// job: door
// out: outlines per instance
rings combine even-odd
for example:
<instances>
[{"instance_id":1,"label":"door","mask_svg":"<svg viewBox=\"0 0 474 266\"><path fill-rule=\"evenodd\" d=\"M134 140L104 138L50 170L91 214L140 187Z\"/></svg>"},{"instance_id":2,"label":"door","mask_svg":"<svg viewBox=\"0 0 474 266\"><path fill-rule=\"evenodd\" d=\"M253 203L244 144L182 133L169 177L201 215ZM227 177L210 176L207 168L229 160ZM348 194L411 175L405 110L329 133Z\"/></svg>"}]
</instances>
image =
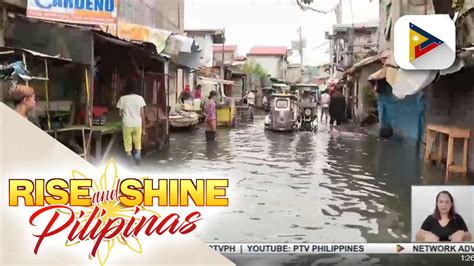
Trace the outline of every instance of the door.
<instances>
[{"instance_id":1,"label":"door","mask_svg":"<svg viewBox=\"0 0 474 266\"><path fill-rule=\"evenodd\" d=\"M169 142L169 132L167 100L167 75L159 73L149 72L145 73L144 96L147 105L145 108L145 113L146 121L144 130L146 132L143 143L143 150L148 153L155 151Z\"/></svg>"}]
</instances>

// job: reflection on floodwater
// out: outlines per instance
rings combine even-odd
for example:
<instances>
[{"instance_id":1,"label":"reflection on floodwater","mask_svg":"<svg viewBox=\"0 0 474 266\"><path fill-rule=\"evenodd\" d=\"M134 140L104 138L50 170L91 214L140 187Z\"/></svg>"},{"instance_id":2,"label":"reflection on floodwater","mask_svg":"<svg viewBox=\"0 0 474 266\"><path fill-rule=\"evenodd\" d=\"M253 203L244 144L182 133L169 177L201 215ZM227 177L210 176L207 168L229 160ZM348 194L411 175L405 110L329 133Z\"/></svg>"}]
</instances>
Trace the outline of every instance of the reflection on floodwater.
<instances>
[{"instance_id":1,"label":"reflection on floodwater","mask_svg":"<svg viewBox=\"0 0 474 266\"><path fill-rule=\"evenodd\" d=\"M227 177L231 180L230 190L233 196L230 200L230 207L207 220L196 234L204 242L410 242L410 207L411 185L430 184L442 184L442 175L430 173L422 177L422 165L416 146L396 141L385 141L372 137L344 132L330 135L326 126L321 126L318 133L301 132L289 133L277 133L263 130L263 116L257 116L254 123L233 129L219 129L215 142L205 142L204 130L173 133L170 147L146 159L143 170L155 172L211 173L216 176ZM242 256L231 257L236 263L246 265L277 265L285 262L301 264L317 262L322 264L357 263L371 264L381 262L378 256Z\"/></svg>"}]
</instances>

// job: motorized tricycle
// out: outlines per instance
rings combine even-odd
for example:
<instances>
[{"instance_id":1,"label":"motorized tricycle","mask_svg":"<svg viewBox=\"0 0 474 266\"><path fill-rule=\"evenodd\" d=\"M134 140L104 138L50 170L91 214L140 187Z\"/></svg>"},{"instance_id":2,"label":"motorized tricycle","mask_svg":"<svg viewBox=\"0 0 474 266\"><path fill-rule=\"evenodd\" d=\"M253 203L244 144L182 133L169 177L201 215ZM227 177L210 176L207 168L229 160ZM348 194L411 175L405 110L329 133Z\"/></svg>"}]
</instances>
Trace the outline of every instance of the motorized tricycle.
<instances>
[{"instance_id":1,"label":"motorized tricycle","mask_svg":"<svg viewBox=\"0 0 474 266\"><path fill-rule=\"evenodd\" d=\"M310 131L314 132L318 130L318 125L317 110L316 103L308 101L309 102L300 102L299 104L299 108L300 112L298 122L298 129L301 131Z\"/></svg>"},{"instance_id":2,"label":"motorized tricycle","mask_svg":"<svg viewBox=\"0 0 474 266\"><path fill-rule=\"evenodd\" d=\"M286 94L272 94L270 115L266 116L265 121L265 128L276 131L292 131L297 129L297 111L296 98L294 95Z\"/></svg>"},{"instance_id":3,"label":"motorized tricycle","mask_svg":"<svg viewBox=\"0 0 474 266\"><path fill-rule=\"evenodd\" d=\"M310 86L300 87L302 89L299 91L298 106L299 111L298 118L298 129L301 131L316 131L318 127L317 110L317 97L314 92Z\"/></svg>"}]
</instances>

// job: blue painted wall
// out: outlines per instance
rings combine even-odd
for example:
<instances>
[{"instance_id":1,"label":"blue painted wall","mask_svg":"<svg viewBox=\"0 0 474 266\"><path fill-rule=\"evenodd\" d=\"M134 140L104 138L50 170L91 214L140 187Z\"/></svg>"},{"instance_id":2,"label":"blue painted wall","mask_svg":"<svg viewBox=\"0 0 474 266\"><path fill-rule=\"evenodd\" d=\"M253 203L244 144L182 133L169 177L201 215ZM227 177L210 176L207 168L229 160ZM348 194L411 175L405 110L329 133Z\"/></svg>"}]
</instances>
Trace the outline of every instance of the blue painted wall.
<instances>
[{"instance_id":1,"label":"blue painted wall","mask_svg":"<svg viewBox=\"0 0 474 266\"><path fill-rule=\"evenodd\" d=\"M420 141L423 135L424 123L424 115L426 107L426 101L423 91L413 95L407 96L402 100L398 99L393 95L391 86L388 84L384 84L382 88L379 88L378 100L379 118L381 127L392 127L395 135L416 143Z\"/></svg>"}]
</instances>

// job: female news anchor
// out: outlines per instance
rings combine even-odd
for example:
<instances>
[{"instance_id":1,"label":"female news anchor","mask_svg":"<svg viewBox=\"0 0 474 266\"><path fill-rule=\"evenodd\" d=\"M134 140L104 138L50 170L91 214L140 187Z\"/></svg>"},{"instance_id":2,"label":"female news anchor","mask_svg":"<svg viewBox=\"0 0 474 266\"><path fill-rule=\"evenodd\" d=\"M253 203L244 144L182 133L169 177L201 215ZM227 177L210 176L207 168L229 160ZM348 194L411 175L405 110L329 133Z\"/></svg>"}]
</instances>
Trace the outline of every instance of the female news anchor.
<instances>
[{"instance_id":1,"label":"female news anchor","mask_svg":"<svg viewBox=\"0 0 474 266\"><path fill-rule=\"evenodd\" d=\"M446 191L441 191L436 198L436 204L434 213L426 218L421 227L421 230L416 234L416 242L438 242L442 241L451 242L456 242L471 241L471 235L468 231L468 229L462 217L458 214L455 211L454 201L452 195Z\"/></svg>"}]
</instances>

